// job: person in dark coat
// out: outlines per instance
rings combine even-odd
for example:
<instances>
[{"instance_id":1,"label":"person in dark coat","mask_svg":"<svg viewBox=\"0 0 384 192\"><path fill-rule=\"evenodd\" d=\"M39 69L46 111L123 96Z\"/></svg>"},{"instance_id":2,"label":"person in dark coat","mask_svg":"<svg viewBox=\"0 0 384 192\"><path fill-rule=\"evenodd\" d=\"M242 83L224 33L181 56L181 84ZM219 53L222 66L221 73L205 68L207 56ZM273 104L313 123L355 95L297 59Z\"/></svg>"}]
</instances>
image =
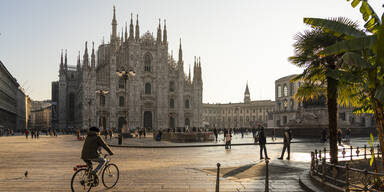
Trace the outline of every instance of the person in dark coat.
<instances>
[{"instance_id":1,"label":"person in dark coat","mask_svg":"<svg viewBox=\"0 0 384 192\"><path fill-rule=\"evenodd\" d=\"M96 127L91 127L88 132L82 149L81 158L82 159L89 165L93 164L90 162L98 162L99 164L93 171L94 174L98 172L105 162L105 158L101 157L98 151L101 151L101 147L105 149L110 155L114 155L110 148L100 136L100 129Z\"/></svg>"},{"instance_id":2,"label":"person in dark coat","mask_svg":"<svg viewBox=\"0 0 384 192\"><path fill-rule=\"evenodd\" d=\"M321 132L321 142L323 142L323 143L327 141L327 133L325 128L323 128Z\"/></svg>"},{"instance_id":3,"label":"person in dark coat","mask_svg":"<svg viewBox=\"0 0 384 192\"><path fill-rule=\"evenodd\" d=\"M264 159L263 156L263 151L264 149L265 158L268 159L269 159L268 154L267 156L266 141L266 137L264 131L264 127L260 126L259 127L259 137L258 135L260 150L260 159Z\"/></svg>"},{"instance_id":4,"label":"person in dark coat","mask_svg":"<svg viewBox=\"0 0 384 192\"><path fill-rule=\"evenodd\" d=\"M278 159L282 160L284 156L285 151L287 150L288 155L287 160L290 160L290 144L292 139L292 135L291 130L292 129L286 128L284 130L284 136L283 134L284 140L284 144L281 156Z\"/></svg>"},{"instance_id":5,"label":"person in dark coat","mask_svg":"<svg viewBox=\"0 0 384 192\"><path fill-rule=\"evenodd\" d=\"M218 132L216 128L214 128L213 131L215 138L216 143L218 139Z\"/></svg>"},{"instance_id":6,"label":"person in dark coat","mask_svg":"<svg viewBox=\"0 0 384 192\"><path fill-rule=\"evenodd\" d=\"M341 145L342 137L342 133L341 129L338 129L337 134L338 144Z\"/></svg>"}]
</instances>

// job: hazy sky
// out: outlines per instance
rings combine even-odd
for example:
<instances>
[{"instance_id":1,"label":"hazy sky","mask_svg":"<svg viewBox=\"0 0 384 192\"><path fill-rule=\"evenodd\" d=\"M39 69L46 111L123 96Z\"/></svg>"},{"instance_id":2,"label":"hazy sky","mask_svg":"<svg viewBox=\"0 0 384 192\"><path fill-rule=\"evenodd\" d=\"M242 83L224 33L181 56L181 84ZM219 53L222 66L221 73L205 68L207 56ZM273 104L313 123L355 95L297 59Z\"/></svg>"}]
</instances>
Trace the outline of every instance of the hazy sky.
<instances>
[{"instance_id":1,"label":"hazy sky","mask_svg":"<svg viewBox=\"0 0 384 192\"><path fill-rule=\"evenodd\" d=\"M303 17L317 17L326 18L344 16L361 23L362 19L358 8L352 8L347 0L272 0L268 1L254 0L126 0L89 0L85 1L71 0L60 1L46 0L1 0L0 5L0 59L11 73L26 90L33 100L51 99L51 81L57 80L59 67L61 49L68 49L68 61L70 65L75 65L78 51L84 52L84 41L95 41L96 46L100 44L103 37L108 41L111 31L112 7L116 4L116 9L119 34L126 21L130 21L130 14L139 14L140 33L149 31L155 34L159 18L167 20L169 52L173 51L177 58L178 39L182 38L185 72L188 72L189 63L193 66L193 56L201 56L203 79L203 102L218 103L239 102L243 100L245 85L248 80L252 100L267 99L274 100L274 81L281 77L302 72L302 69L296 67L288 62L287 58L293 54L294 35L309 28L302 23ZM382 5L384 1L369 1L380 17L383 11Z\"/></svg>"}]
</instances>

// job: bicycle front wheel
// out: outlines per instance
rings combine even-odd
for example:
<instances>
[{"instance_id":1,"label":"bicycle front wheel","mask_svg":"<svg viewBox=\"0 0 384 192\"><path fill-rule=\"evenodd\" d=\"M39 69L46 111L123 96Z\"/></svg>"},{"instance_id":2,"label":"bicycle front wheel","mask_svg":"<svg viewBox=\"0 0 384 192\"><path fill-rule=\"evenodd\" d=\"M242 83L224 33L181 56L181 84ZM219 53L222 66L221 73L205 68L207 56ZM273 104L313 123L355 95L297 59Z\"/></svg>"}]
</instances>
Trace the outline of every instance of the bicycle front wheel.
<instances>
[{"instance_id":1,"label":"bicycle front wheel","mask_svg":"<svg viewBox=\"0 0 384 192\"><path fill-rule=\"evenodd\" d=\"M79 169L79 170L75 172L71 180L71 188L72 192L89 192L92 186L88 178L88 173L87 169Z\"/></svg>"},{"instance_id":2,"label":"bicycle front wheel","mask_svg":"<svg viewBox=\"0 0 384 192\"><path fill-rule=\"evenodd\" d=\"M114 187L117 183L119 179L119 170L117 166L118 165L112 164L108 164L103 170L102 177L102 181L104 186L109 189L110 188Z\"/></svg>"}]
</instances>

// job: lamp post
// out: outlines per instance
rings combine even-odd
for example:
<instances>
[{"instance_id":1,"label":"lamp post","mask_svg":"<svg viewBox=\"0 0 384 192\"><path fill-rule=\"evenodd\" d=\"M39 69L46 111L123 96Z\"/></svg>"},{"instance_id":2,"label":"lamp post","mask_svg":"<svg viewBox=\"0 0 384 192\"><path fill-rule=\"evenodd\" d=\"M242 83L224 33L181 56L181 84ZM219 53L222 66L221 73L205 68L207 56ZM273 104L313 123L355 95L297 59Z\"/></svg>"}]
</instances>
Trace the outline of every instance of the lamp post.
<instances>
[{"instance_id":1,"label":"lamp post","mask_svg":"<svg viewBox=\"0 0 384 192\"><path fill-rule=\"evenodd\" d=\"M126 69L121 69L121 70L116 72L116 73L119 77L124 79L124 104L128 103L126 101L128 100L126 96L127 86L127 80L129 76L133 76L132 77L136 75L135 70L134 72L131 68L129 71L124 70ZM121 146L122 142L122 128L119 127L119 140L118 142ZM127 114L127 110L128 106L126 106L125 115L125 124L127 127L128 128Z\"/></svg>"},{"instance_id":2,"label":"lamp post","mask_svg":"<svg viewBox=\"0 0 384 192\"><path fill-rule=\"evenodd\" d=\"M101 100L101 96L104 96L110 92L107 90L106 90L99 89L95 91L95 93L100 95L100 100ZM100 101L100 105L105 105L105 97L103 102L101 101ZM102 123L103 127L103 131L105 131L105 125L103 121Z\"/></svg>"},{"instance_id":3,"label":"lamp post","mask_svg":"<svg viewBox=\"0 0 384 192\"><path fill-rule=\"evenodd\" d=\"M88 100L89 107L88 105L89 112L88 115L88 127L91 127L91 108L92 100L94 99L90 98Z\"/></svg>"}]
</instances>

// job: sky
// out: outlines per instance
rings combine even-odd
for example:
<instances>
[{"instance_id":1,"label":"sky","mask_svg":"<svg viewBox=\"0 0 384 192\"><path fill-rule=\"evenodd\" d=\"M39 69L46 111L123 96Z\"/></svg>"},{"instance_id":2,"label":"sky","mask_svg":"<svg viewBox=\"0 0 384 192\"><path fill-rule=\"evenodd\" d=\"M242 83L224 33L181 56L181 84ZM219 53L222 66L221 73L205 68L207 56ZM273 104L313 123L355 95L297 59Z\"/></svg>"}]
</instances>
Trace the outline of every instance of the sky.
<instances>
[{"instance_id":1,"label":"sky","mask_svg":"<svg viewBox=\"0 0 384 192\"><path fill-rule=\"evenodd\" d=\"M303 17L331 18L343 16L359 22L362 27L363 21L358 8L352 8L347 0L271 0L267 1L251 0L132 0L67 0L63 1L51 0L1 0L0 5L0 59L33 100L51 99L51 82L58 80L58 74L61 49L68 49L68 65L76 65L78 51L84 52L84 41L95 42L96 47L101 44L103 37L108 42L110 37L113 5L115 5L119 34L125 22L129 22L131 13L139 15L140 34L150 31L156 34L159 19L167 21L169 53L173 50L174 58L177 58L179 39L182 39L183 56L185 71L187 74L190 64L193 70L194 56L201 57L203 81L203 103L234 103L243 101L247 81L252 100L275 100L274 81L282 77L303 72L303 69L296 67L286 59L294 54L293 47L294 35L310 28L303 23ZM377 0L369 2L379 16L383 13L382 5L384 1Z\"/></svg>"}]
</instances>

